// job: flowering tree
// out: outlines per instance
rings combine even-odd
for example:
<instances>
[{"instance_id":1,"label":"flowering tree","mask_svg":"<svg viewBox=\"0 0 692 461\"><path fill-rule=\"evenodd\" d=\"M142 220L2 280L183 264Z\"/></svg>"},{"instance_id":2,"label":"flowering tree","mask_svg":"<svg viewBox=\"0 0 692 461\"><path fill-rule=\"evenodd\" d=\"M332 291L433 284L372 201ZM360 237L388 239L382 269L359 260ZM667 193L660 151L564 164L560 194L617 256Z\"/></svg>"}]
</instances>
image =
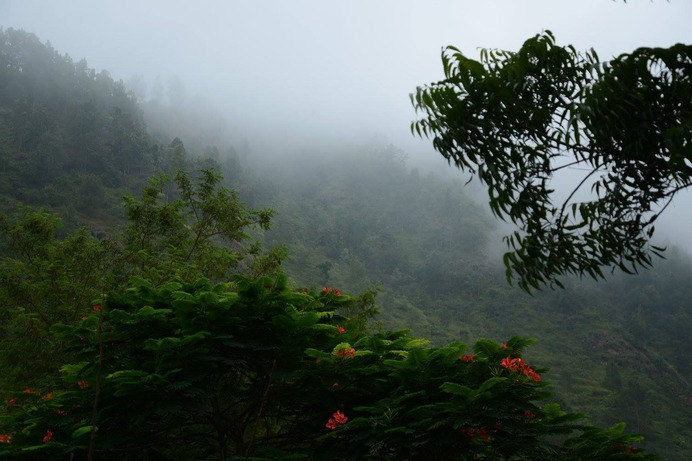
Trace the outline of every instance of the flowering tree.
<instances>
[{"instance_id":1,"label":"flowering tree","mask_svg":"<svg viewBox=\"0 0 692 461\"><path fill-rule=\"evenodd\" d=\"M11 397L0 419L0 456L4 459L232 459L323 459L327 460L508 459L650 459L654 457L630 446L638 437L624 434L622 425L604 431L581 423L579 415L564 413L549 397L542 370L521 358L529 341L515 337L503 344L481 339L470 351L459 342L436 348L403 332L368 334L343 313L371 312L372 297L355 298L330 288L319 291L289 289L285 277L253 279L237 276L229 283L214 285L203 279L193 283L174 281L157 288L144 279L135 279L126 293L110 295L92 306L78 325L54 325L53 332L72 351L76 361L62 366L62 384L51 389L26 389Z\"/></svg>"}]
</instances>

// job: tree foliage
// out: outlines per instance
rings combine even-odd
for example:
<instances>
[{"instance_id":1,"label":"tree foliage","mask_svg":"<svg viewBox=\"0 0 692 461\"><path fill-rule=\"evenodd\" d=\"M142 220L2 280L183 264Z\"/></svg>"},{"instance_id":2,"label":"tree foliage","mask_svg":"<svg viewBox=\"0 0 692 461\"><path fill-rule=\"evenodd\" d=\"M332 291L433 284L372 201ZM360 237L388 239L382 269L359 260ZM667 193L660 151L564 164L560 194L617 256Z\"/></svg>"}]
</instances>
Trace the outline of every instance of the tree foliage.
<instances>
[{"instance_id":1,"label":"tree foliage","mask_svg":"<svg viewBox=\"0 0 692 461\"><path fill-rule=\"evenodd\" d=\"M546 402L546 385L539 372L522 358L523 349L531 342L517 337L502 345L482 339L469 351L461 342L434 348L404 332L368 334L342 315L343 310L369 312L371 300L354 298L332 288L309 292L288 288L285 277L252 279L238 275L229 283L214 285L203 279L190 284L174 280L157 288L140 277L123 293L109 295L95 304L76 325L56 324L52 331L68 346L74 360L61 366L63 381L51 389L27 388L13 396L0 422L0 455L7 459L98 459L185 460L189 459L440 460L508 460L655 459L631 444L639 438L623 433L623 424L604 430L583 424L579 415L564 413L557 404Z\"/></svg>"},{"instance_id":2,"label":"tree foliage","mask_svg":"<svg viewBox=\"0 0 692 461\"><path fill-rule=\"evenodd\" d=\"M692 185L692 46L679 44L669 48L642 48L602 63L594 51L579 53L573 47L557 45L551 32L546 32L526 41L518 52L483 50L479 61L472 60L453 47L446 48L442 55L445 79L420 88L410 99L422 118L412 123L412 132L433 138L433 146L452 164L477 176L487 186L493 214L512 221L520 228L506 239L509 249L504 258L509 281L513 276L526 291L548 285L561 285L560 278L569 273L601 278L605 267L619 268L627 273L652 264L652 254L660 255L663 249L649 244L657 218L679 191ZM565 198L556 194L555 188L571 188ZM575 173L581 177L567 186Z\"/></svg>"},{"instance_id":3,"label":"tree foliage","mask_svg":"<svg viewBox=\"0 0 692 461\"><path fill-rule=\"evenodd\" d=\"M161 284L176 278L189 282L204 276L219 281L240 273L255 277L278 274L280 261L286 256L282 246L264 252L259 242L250 235L257 230L269 229L272 210L254 210L247 208L234 193L220 185L220 176L209 170L203 170L196 179L183 172L177 173L175 185L165 176L154 178L144 189L140 198L125 197L125 206L128 222L123 232L94 236L84 228L60 237L61 224L59 219L41 210L24 209L15 216L0 216L0 348L0 362L4 370L6 383L15 383L28 378L42 375L49 379L62 350L61 345L48 333L52 324L76 322L82 315L79 308L104 293L116 289L133 276L145 276L155 284ZM29 368L16 361L18 354L33 365Z\"/></svg>"},{"instance_id":4,"label":"tree foliage","mask_svg":"<svg viewBox=\"0 0 692 461\"><path fill-rule=\"evenodd\" d=\"M250 233L255 229L268 230L273 212L269 209L256 210L248 209L234 191L229 190L221 185L222 176L209 169L200 171L198 181L182 171L177 172L174 183L165 175L153 178L144 189L140 199L129 196L124 198L128 221L122 238L125 257L131 265L130 274L145 275L155 281L167 281L176 275L186 280L193 280L203 275L217 281L239 271L253 272L256 276L274 273L285 252L281 247L262 255L260 242L252 241Z\"/></svg>"}]
</instances>

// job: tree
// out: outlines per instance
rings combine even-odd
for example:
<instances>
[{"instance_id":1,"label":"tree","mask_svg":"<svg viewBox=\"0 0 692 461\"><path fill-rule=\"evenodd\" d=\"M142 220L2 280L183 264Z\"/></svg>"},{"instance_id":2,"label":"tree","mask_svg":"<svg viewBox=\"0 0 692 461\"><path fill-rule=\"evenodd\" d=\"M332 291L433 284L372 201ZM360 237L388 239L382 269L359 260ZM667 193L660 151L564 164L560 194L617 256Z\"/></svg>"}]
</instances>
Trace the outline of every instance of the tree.
<instances>
[{"instance_id":1,"label":"tree","mask_svg":"<svg viewBox=\"0 0 692 461\"><path fill-rule=\"evenodd\" d=\"M593 50L581 54L571 46L558 46L549 31L527 40L518 52L481 50L480 61L469 59L453 46L442 50L445 79L417 89L411 96L413 106L423 117L411 124L412 133L433 138L433 147L457 167L478 177L488 188L491 209L495 215L518 225L518 230L505 238L509 250L504 257L508 280L516 278L520 287L527 291L545 286L562 286L560 278L568 273L603 278L603 267L618 268L629 273L652 264L652 254L660 256L663 249L650 244L655 222L678 192L692 186L692 46L679 44L669 48L642 48L603 63ZM571 180L573 172L580 175L564 199L556 192L556 185Z\"/></svg>"},{"instance_id":2,"label":"tree","mask_svg":"<svg viewBox=\"0 0 692 461\"><path fill-rule=\"evenodd\" d=\"M130 275L143 275L156 282L163 283L176 276L188 281L204 276L215 281L224 280L232 273L251 273L258 276L276 273L286 253L285 247L278 247L266 252L262 251L260 243L251 238L252 231L269 229L273 211L269 209L249 210L238 197L237 192L221 186L222 177L213 170L201 170L197 182L183 171L178 171L173 185L167 176L154 177L144 189L141 198L125 197L125 206L128 222L123 235L124 251Z\"/></svg>"},{"instance_id":3,"label":"tree","mask_svg":"<svg viewBox=\"0 0 692 461\"><path fill-rule=\"evenodd\" d=\"M118 252L114 242L107 239L96 240L86 230L81 229L63 238L59 238L60 220L42 211L32 211L25 209L15 217L0 216L0 316L0 366L3 370L0 386L4 387L7 383L32 382L50 380L59 360L62 358L60 346L49 333L50 327L57 322L66 323L76 323L81 316L80 305L89 304L91 300L112 287L113 262Z\"/></svg>"},{"instance_id":4,"label":"tree","mask_svg":"<svg viewBox=\"0 0 692 461\"><path fill-rule=\"evenodd\" d=\"M62 345L48 333L54 323L74 324L83 314L81 308L103 294L123 286L133 276L145 277L157 286L176 278L188 283L204 276L215 281L228 279L231 274L245 274L255 278L279 273L286 251L282 246L265 251L253 236L258 230L270 228L271 209L254 210L245 206L235 192L220 186L221 177L210 170L202 170L197 179L179 171L173 184L165 177L153 178L143 191L141 198L125 197L125 211L128 221L123 232L97 237L84 228L62 237L61 220L43 211L22 210L14 216L0 215L0 366L3 370L0 387L12 387L28 382L51 381L58 360L62 359Z\"/></svg>"},{"instance_id":5,"label":"tree","mask_svg":"<svg viewBox=\"0 0 692 461\"><path fill-rule=\"evenodd\" d=\"M309 291L288 288L286 277L252 279L236 275L231 282L213 285L203 278L191 284L174 280L158 287L139 277L123 293L114 293L83 309L84 319L75 325L55 324L52 331L67 345L75 361L62 365L63 382L51 388L29 387L10 396L8 405L0 415L0 457L21 460L57 459L220 460L473 460L580 460L657 459L630 445L641 438L624 433L623 423L604 430L580 423L581 416L563 412L557 404L545 402L547 385L537 370L522 358L523 349L532 342L516 337L503 344L481 339L470 352L461 342L435 348L405 332L368 333L343 314L371 312L372 298L354 298L330 287Z\"/></svg>"}]
</instances>

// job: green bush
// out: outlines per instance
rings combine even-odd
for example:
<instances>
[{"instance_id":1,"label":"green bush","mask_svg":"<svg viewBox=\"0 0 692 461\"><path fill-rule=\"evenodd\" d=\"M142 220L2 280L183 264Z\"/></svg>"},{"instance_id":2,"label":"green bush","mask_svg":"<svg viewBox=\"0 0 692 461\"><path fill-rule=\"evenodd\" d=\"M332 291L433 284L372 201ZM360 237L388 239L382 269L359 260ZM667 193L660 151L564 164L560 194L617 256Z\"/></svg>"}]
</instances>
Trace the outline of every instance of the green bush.
<instances>
[{"instance_id":1,"label":"green bush","mask_svg":"<svg viewBox=\"0 0 692 461\"><path fill-rule=\"evenodd\" d=\"M550 396L540 370L522 360L522 351L531 341L515 337L501 345L487 340L478 341L470 352L461 342L435 348L403 332L369 334L341 313L372 312L372 297L354 298L331 288L311 292L288 288L285 277L253 279L237 275L231 282L213 285L203 278L194 283L173 281L158 287L138 277L126 291L97 301L77 325L57 324L51 329L74 359L61 367L62 383L52 389L28 389L13 396L0 423L0 455L8 459L158 459L180 460L201 459L447 460L496 459L576 460L587 459L653 459L630 445L639 438L624 434L622 424L604 431L581 423L581 415L568 414L546 399Z\"/></svg>"}]
</instances>

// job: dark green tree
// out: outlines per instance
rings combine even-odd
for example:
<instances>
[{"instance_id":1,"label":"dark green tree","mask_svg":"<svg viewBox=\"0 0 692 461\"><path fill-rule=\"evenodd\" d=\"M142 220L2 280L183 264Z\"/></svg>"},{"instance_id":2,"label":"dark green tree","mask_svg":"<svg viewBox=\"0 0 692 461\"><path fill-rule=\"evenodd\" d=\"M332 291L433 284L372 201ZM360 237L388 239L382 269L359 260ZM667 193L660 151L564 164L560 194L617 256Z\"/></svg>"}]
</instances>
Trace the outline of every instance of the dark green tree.
<instances>
[{"instance_id":1,"label":"dark green tree","mask_svg":"<svg viewBox=\"0 0 692 461\"><path fill-rule=\"evenodd\" d=\"M660 255L662 249L650 244L655 222L678 192L692 186L692 46L679 44L669 48L642 48L602 63L594 51L579 53L571 46L557 46L552 33L546 32L526 41L518 52L481 50L480 62L469 58L452 46L443 51L444 80L421 87L411 97L415 109L424 116L411 124L412 132L432 138L435 149L461 170L470 172L487 185L492 213L517 225L518 230L506 238L509 250L504 257L508 280L514 277L525 291L561 284L560 278L568 273L603 278L603 267L619 268L628 273L652 265L652 254ZM574 172L580 175L564 198L555 193L556 185L569 180Z\"/></svg>"},{"instance_id":2,"label":"dark green tree","mask_svg":"<svg viewBox=\"0 0 692 461\"><path fill-rule=\"evenodd\" d=\"M622 423L605 430L580 423L581 416L563 412L557 404L545 402L547 383L521 355L530 341L515 337L502 345L486 340L478 341L470 352L461 342L435 348L403 332L369 334L344 315L346 311L357 314L372 311L371 297L354 298L328 287L310 292L288 288L286 277L251 279L237 275L230 283L214 285L203 279L190 283L173 281L158 287L139 277L125 292L104 297L77 325L55 325L52 330L73 352L74 362L63 365L63 383L49 389L28 388L11 396L11 404L0 416L0 455L3 459L208 460L475 460L577 460L657 459L630 445L640 438L625 433Z\"/></svg>"},{"instance_id":3,"label":"dark green tree","mask_svg":"<svg viewBox=\"0 0 692 461\"><path fill-rule=\"evenodd\" d=\"M196 179L180 171L174 184L164 177L153 179L143 192L141 198L127 197L125 205L128 222L121 233L94 235L84 228L63 237L60 220L46 212L26 209L13 216L0 215L0 365L3 369L0 390L43 379L52 380L63 347L48 334L51 325L58 323L73 324L83 316L81 308L106 292L115 291L132 276L145 276L158 286L174 278L191 282L202 276L218 281L237 272L254 277L277 274L286 249L279 247L265 252L251 234L256 230L269 229L272 210L249 210L234 193L220 186L221 177L206 169Z\"/></svg>"},{"instance_id":4,"label":"dark green tree","mask_svg":"<svg viewBox=\"0 0 692 461\"><path fill-rule=\"evenodd\" d=\"M47 332L54 323L75 323L83 314L78 306L90 304L91 300L113 287L111 274L114 268L114 257L119 253L116 245L110 240L96 240L84 228L61 239L58 235L61 220L45 212L25 210L16 217L0 216L0 310L0 366L3 370L0 385L4 389L23 382L43 382L51 380L57 367L57 361L61 359L60 344Z\"/></svg>"},{"instance_id":5,"label":"dark green tree","mask_svg":"<svg viewBox=\"0 0 692 461\"><path fill-rule=\"evenodd\" d=\"M165 176L153 178L144 190L140 199L125 197L125 205L128 222L123 235L124 253L131 275L144 275L154 281L162 283L174 277L191 280L204 276L217 281L227 278L231 273L246 272L256 276L274 274L285 255L285 249L280 247L263 254L259 243L251 238L252 229L268 230L273 213L271 209L249 210L238 197L236 192L221 186L221 176L212 170L202 170L197 180L182 171L177 172L174 183Z\"/></svg>"}]
</instances>

